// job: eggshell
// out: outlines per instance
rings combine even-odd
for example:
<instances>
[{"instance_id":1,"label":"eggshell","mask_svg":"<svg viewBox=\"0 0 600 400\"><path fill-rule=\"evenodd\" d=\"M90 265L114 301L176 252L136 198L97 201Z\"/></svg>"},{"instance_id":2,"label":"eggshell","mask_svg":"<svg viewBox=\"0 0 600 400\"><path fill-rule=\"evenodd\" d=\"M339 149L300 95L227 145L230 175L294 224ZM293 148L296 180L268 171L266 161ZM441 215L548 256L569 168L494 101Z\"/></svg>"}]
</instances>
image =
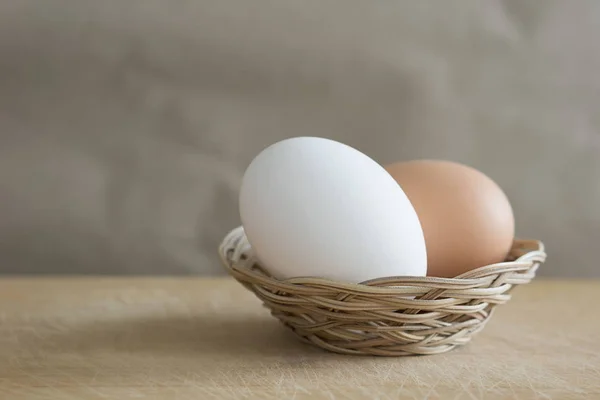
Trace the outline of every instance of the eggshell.
<instances>
[{"instance_id":1,"label":"eggshell","mask_svg":"<svg viewBox=\"0 0 600 400\"><path fill-rule=\"evenodd\" d=\"M428 276L454 277L467 271L483 266L504 261L514 240L514 218L512 209L506 195L498 185L484 174L468 166L448 161L419 160L397 163L386 166L387 171L393 176L407 194L419 217L424 232L428 257Z\"/></svg>"},{"instance_id":2,"label":"eggshell","mask_svg":"<svg viewBox=\"0 0 600 400\"><path fill-rule=\"evenodd\" d=\"M247 238L262 266L278 279L311 276L356 283L385 276L424 276L426 272L426 252L423 234L417 215L409 200L395 180L378 163L352 147L329 139L310 137L297 137L276 143L263 150L251 163L244 174L239 197L240 215Z\"/></svg>"}]
</instances>

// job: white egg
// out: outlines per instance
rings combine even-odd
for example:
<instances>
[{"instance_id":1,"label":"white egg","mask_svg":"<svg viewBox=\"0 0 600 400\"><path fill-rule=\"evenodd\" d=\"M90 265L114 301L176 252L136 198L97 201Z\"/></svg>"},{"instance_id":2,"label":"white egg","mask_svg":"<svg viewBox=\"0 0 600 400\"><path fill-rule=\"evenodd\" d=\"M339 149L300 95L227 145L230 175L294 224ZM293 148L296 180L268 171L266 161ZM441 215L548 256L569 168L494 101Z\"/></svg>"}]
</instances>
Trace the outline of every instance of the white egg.
<instances>
[{"instance_id":1,"label":"white egg","mask_svg":"<svg viewBox=\"0 0 600 400\"><path fill-rule=\"evenodd\" d=\"M423 232L415 210L400 186L382 166L354 148L332 140L314 137L298 137L281 141L263 150L251 163L244 174L239 201L241 219L247 238L263 268L278 279L312 276L353 283L388 276L426 276L427 258Z\"/></svg>"}]
</instances>

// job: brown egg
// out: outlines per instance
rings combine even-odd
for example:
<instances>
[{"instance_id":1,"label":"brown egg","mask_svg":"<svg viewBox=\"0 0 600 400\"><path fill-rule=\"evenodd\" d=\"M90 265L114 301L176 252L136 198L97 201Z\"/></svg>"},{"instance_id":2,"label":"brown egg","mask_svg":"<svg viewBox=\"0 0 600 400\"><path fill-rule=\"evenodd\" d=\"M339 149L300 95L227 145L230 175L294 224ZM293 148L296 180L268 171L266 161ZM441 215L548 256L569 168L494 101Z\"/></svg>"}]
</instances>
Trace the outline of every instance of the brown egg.
<instances>
[{"instance_id":1,"label":"brown egg","mask_svg":"<svg viewBox=\"0 0 600 400\"><path fill-rule=\"evenodd\" d=\"M447 277L455 277L467 271L483 266L504 261L511 247L514 237L514 218L511 206L505 194L497 184L484 174L470 167L449 161L419 160L396 163L386 166L386 170L396 179L412 203L419 217L423 229L428 256L428 276Z\"/></svg>"}]
</instances>

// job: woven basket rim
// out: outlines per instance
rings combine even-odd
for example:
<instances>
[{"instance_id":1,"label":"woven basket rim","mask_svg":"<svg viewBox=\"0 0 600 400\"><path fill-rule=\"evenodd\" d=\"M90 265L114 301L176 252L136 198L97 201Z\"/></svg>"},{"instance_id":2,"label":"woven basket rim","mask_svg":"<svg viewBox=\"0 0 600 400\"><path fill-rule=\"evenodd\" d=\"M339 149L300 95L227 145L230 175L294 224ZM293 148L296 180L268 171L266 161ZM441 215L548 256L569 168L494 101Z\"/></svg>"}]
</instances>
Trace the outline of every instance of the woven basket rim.
<instances>
[{"instance_id":1,"label":"woven basket rim","mask_svg":"<svg viewBox=\"0 0 600 400\"><path fill-rule=\"evenodd\" d=\"M251 252L251 246L247 241L242 225L228 232L219 247L219 254L225 268L233 277L242 282L251 282L264 285L277 285L282 291L286 287L291 290L298 290L299 287L306 286L317 288L377 294L401 294L404 288L413 288L417 287L447 289L468 289L474 287L480 287L486 278L492 280L499 274L507 272L521 272L526 273L535 264L540 265L546 260L545 246L541 240L531 239L514 239L512 248L506 261L483 266L466 272L454 278L407 276L386 276L357 283L343 282L321 277L303 276L285 279L278 279L269 274L252 256L244 260L244 256ZM531 271L529 278L531 280L536 271Z\"/></svg>"}]
</instances>

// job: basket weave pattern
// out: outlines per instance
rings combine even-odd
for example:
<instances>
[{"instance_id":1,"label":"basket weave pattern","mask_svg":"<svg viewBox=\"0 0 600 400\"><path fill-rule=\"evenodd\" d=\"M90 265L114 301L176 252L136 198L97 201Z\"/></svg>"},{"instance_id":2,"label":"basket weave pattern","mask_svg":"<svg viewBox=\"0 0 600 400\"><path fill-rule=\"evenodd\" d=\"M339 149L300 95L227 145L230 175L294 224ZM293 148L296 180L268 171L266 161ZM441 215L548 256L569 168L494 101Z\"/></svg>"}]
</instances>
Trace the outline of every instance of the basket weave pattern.
<instances>
[{"instance_id":1,"label":"basket weave pattern","mask_svg":"<svg viewBox=\"0 0 600 400\"><path fill-rule=\"evenodd\" d=\"M307 277L282 280L275 279L262 269L253 256L251 247L246 239L243 228L239 227L230 232L221 244L219 251L225 267L234 278L257 296L276 318L293 331L302 340L335 353L387 356L421 355L443 353L466 343L483 328L492 315L495 307L508 301L515 286L528 283L534 278L537 269L546 259L543 243L533 240L516 240L506 262L482 267L451 279L426 277L388 277L355 284L342 283L324 279Z\"/></svg>"}]
</instances>

